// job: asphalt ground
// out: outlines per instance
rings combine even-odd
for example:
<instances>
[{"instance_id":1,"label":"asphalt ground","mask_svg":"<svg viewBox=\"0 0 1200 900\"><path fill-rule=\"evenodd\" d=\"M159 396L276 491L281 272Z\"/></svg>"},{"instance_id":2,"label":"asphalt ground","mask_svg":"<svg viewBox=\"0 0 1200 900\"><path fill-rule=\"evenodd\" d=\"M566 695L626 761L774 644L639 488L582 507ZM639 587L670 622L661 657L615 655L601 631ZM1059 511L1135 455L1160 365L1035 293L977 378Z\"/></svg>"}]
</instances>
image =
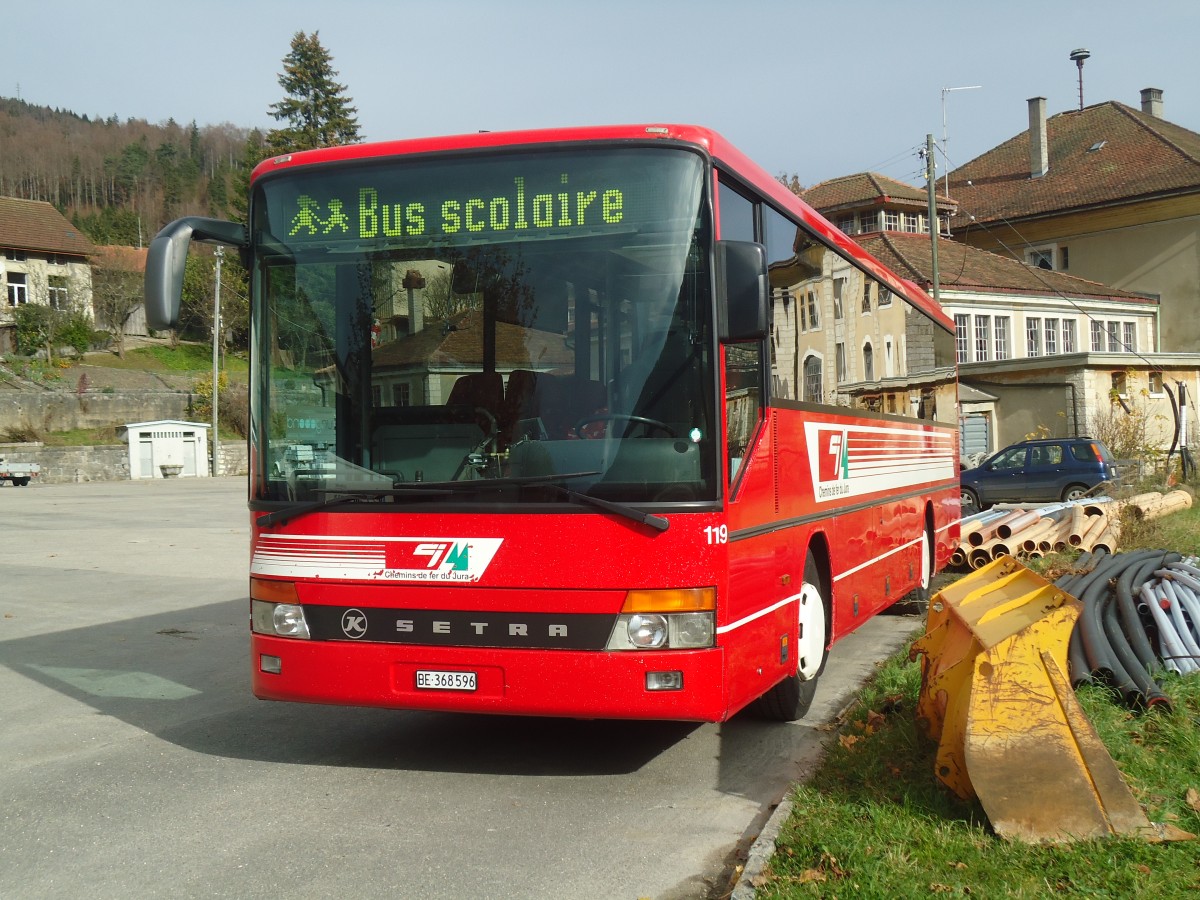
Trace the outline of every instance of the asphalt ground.
<instances>
[{"instance_id":1,"label":"asphalt ground","mask_svg":"<svg viewBox=\"0 0 1200 900\"><path fill-rule=\"evenodd\" d=\"M246 595L249 527L244 477L2 487L0 497L0 898L252 897L347 897L711 898L730 894L733 873L761 832L750 871L769 856L775 810L791 784L813 770L830 735L826 728L882 660L922 624L915 617L879 616L836 645L807 719L785 726L740 715L720 725L527 719L266 703L250 695Z\"/></svg>"}]
</instances>

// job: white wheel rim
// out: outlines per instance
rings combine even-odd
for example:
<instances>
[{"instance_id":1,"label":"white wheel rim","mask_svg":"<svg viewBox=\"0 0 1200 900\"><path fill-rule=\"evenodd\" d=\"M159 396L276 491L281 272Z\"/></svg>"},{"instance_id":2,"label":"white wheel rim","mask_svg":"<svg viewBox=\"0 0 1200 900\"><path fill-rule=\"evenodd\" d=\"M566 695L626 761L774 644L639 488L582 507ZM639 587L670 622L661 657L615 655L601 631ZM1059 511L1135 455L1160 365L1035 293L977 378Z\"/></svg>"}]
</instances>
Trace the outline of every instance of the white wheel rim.
<instances>
[{"instance_id":1,"label":"white wheel rim","mask_svg":"<svg viewBox=\"0 0 1200 900\"><path fill-rule=\"evenodd\" d=\"M799 635L797 645L798 675L803 680L814 678L820 670L824 652L826 621L824 603L817 585L806 582L802 587L798 602Z\"/></svg>"}]
</instances>

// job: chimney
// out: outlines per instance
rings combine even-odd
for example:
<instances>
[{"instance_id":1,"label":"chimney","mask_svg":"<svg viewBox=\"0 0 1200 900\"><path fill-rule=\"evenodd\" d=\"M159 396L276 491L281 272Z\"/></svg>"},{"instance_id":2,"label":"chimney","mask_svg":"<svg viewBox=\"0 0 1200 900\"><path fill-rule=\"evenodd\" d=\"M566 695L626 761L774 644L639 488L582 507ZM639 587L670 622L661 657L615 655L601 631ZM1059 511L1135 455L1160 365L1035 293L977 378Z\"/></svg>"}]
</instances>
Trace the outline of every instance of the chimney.
<instances>
[{"instance_id":1,"label":"chimney","mask_svg":"<svg viewBox=\"0 0 1200 900\"><path fill-rule=\"evenodd\" d=\"M1040 178L1048 172L1048 150L1046 116L1046 97L1036 97L1028 99L1030 144L1030 172L1032 178Z\"/></svg>"},{"instance_id":2,"label":"chimney","mask_svg":"<svg viewBox=\"0 0 1200 900\"><path fill-rule=\"evenodd\" d=\"M1141 98L1141 108L1144 113L1161 119L1163 114L1162 90L1148 87L1141 90L1140 94Z\"/></svg>"}]
</instances>

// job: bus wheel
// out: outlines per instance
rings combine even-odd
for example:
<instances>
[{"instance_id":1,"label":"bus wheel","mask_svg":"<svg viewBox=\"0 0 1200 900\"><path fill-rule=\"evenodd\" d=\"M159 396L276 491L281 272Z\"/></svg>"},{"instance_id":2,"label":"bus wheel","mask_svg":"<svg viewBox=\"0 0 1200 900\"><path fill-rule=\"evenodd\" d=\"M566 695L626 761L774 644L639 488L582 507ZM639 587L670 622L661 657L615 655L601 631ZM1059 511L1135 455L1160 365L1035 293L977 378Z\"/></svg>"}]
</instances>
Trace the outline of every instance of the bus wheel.
<instances>
[{"instance_id":1,"label":"bus wheel","mask_svg":"<svg viewBox=\"0 0 1200 900\"><path fill-rule=\"evenodd\" d=\"M764 718L780 721L794 721L800 719L809 711L815 695L819 675L824 667L827 642L827 608L815 559L810 553L806 560L804 580L797 603L797 612L799 625L796 646L797 671L774 686L755 702L754 711Z\"/></svg>"}]
</instances>

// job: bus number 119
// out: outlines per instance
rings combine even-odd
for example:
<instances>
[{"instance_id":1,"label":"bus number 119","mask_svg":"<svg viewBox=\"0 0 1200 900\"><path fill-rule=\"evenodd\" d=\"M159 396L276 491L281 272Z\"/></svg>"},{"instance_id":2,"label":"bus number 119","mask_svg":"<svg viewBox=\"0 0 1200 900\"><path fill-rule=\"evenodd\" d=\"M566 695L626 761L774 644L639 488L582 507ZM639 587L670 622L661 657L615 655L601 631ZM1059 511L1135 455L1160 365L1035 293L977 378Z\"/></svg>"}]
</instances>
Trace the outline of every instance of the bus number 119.
<instances>
[{"instance_id":1,"label":"bus number 119","mask_svg":"<svg viewBox=\"0 0 1200 900\"><path fill-rule=\"evenodd\" d=\"M718 526L709 526L705 527L704 531L706 535L708 544L726 544L728 541L728 529L727 525L722 525Z\"/></svg>"}]
</instances>

